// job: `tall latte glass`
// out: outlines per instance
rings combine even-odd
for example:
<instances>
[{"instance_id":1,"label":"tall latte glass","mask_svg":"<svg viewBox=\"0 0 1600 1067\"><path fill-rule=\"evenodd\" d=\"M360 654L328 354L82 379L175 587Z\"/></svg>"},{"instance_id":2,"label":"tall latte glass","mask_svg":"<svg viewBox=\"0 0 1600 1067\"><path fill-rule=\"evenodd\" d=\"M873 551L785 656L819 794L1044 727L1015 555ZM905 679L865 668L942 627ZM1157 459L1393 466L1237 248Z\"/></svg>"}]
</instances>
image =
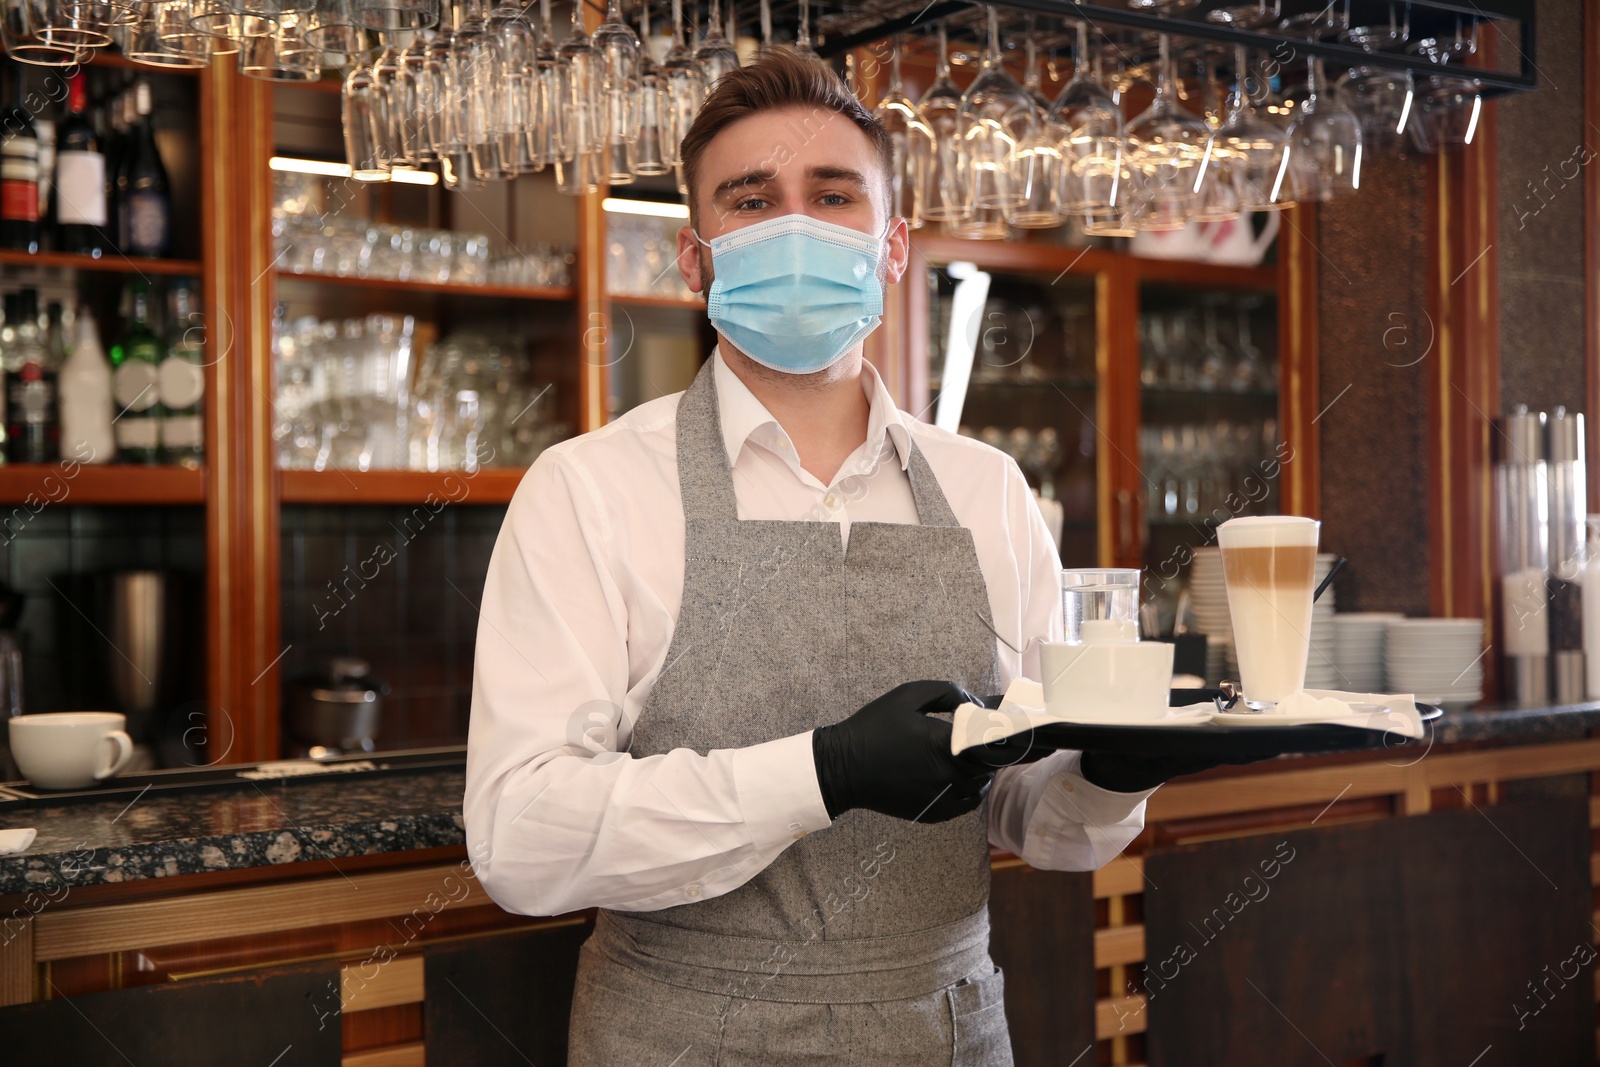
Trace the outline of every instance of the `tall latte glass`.
<instances>
[{"instance_id":1,"label":"tall latte glass","mask_svg":"<svg viewBox=\"0 0 1600 1067\"><path fill-rule=\"evenodd\" d=\"M1279 702L1303 687L1309 648L1315 568L1320 522L1290 515L1233 518L1217 528L1242 689L1247 706L1258 711L1273 711Z\"/></svg>"}]
</instances>

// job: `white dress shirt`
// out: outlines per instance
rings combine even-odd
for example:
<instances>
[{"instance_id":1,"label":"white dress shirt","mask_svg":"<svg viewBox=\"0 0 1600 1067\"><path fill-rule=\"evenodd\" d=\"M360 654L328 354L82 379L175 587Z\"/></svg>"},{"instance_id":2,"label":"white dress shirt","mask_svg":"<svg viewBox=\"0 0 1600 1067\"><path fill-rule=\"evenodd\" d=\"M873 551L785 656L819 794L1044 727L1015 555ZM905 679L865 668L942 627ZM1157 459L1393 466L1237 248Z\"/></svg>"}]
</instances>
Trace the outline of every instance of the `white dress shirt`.
<instances>
[{"instance_id":1,"label":"white dress shirt","mask_svg":"<svg viewBox=\"0 0 1600 1067\"><path fill-rule=\"evenodd\" d=\"M665 660L683 594L685 528L676 461L677 394L641 405L605 427L546 449L523 479L511 502L488 568L477 637L464 810L468 847L479 879L496 902L513 913L551 915L594 906L637 911L655 910L729 892L753 877L799 837L830 825L816 777L810 732L742 748L630 756L630 734ZM902 415L869 363L861 379L871 404L867 438L827 486L802 468L785 430L714 351L715 383L740 520L834 521L847 541L851 521L918 522L906 469L914 437L960 523L972 532L995 619L1002 686L1020 674L1038 678L1037 642L1061 639L1058 553L1017 464L999 450ZM990 791L988 839L1040 869L1090 870L1111 860L1142 830L1146 793L1122 794L1099 789L1077 774L1079 752L1058 752L1039 762L1000 770Z\"/></svg>"}]
</instances>

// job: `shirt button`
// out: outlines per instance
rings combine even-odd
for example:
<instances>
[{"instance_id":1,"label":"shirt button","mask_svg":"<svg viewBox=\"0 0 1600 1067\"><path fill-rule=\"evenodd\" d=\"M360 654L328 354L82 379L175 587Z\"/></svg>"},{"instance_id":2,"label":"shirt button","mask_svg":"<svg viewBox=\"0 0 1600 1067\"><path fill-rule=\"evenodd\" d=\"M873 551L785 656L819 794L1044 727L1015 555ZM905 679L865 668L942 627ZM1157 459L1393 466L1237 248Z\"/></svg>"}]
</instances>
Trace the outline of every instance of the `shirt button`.
<instances>
[{"instance_id":1,"label":"shirt button","mask_svg":"<svg viewBox=\"0 0 1600 1067\"><path fill-rule=\"evenodd\" d=\"M834 492L830 491L825 496L823 500L824 505L831 510L837 508L839 503L839 496Z\"/></svg>"},{"instance_id":2,"label":"shirt button","mask_svg":"<svg viewBox=\"0 0 1600 1067\"><path fill-rule=\"evenodd\" d=\"M692 900L699 898L702 891L701 886L697 884L691 884L684 889L686 897Z\"/></svg>"}]
</instances>

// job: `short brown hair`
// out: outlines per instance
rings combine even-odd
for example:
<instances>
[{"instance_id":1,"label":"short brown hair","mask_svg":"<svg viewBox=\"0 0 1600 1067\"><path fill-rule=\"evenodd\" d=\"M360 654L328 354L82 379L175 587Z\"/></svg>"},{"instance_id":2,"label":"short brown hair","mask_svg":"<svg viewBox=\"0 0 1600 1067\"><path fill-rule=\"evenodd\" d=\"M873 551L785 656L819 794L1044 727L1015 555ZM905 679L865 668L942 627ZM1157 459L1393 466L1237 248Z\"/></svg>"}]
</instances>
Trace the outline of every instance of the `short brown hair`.
<instances>
[{"instance_id":1,"label":"short brown hair","mask_svg":"<svg viewBox=\"0 0 1600 1067\"><path fill-rule=\"evenodd\" d=\"M892 137L852 93L842 79L820 61L801 55L785 45L767 49L755 63L730 71L715 83L681 142L680 150L693 225L698 226L696 197L697 175L700 158L716 135L736 121L760 112L795 107L836 113L847 118L867 135L884 172L885 205L892 203L894 153Z\"/></svg>"}]
</instances>

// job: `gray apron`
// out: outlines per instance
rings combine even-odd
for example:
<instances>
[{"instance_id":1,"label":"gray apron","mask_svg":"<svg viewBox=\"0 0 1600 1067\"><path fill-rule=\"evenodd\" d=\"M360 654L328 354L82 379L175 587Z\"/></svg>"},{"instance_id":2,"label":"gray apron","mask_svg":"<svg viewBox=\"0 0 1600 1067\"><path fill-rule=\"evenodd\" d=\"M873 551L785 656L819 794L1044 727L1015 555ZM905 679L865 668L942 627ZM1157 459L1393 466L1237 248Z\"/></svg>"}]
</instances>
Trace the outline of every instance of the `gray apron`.
<instances>
[{"instance_id":1,"label":"gray apron","mask_svg":"<svg viewBox=\"0 0 1600 1067\"><path fill-rule=\"evenodd\" d=\"M841 1064L974 1066L1012 1064L1002 1002L1003 979L988 957L989 856L985 808L936 826L855 810L791 845L773 863L731 893L648 913L599 912L594 933L582 948L572 1014L569 1061L574 1067ZM642 757L686 747L697 752L754 745L834 723L903 681L946 679L977 693L995 693L999 679L990 603L970 531L960 526L920 450L912 443L908 471L920 524L853 522L847 552L834 522L739 521L711 366L708 360L679 404L676 445L687 531L683 602L663 668L634 726L629 752Z\"/></svg>"}]
</instances>

